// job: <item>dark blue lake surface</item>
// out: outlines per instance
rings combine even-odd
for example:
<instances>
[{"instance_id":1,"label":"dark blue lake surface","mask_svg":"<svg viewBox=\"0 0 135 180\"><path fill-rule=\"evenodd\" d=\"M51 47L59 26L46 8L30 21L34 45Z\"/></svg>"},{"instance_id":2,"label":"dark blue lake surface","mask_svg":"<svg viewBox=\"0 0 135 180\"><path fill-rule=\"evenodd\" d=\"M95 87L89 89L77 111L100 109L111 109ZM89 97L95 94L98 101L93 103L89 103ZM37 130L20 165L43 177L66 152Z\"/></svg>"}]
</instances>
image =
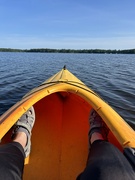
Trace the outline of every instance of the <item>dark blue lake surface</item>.
<instances>
[{"instance_id":1,"label":"dark blue lake surface","mask_svg":"<svg viewBox=\"0 0 135 180\"><path fill-rule=\"evenodd\" d=\"M116 110L135 130L135 55L129 55L107 54L71 54L49 53L2 53L1 51L0 56L0 114L2 114L15 103L20 100L22 96L26 94L28 91L37 86L52 75L60 70L66 64L68 69L88 86L94 90Z\"/></svg>"}]
</instances>

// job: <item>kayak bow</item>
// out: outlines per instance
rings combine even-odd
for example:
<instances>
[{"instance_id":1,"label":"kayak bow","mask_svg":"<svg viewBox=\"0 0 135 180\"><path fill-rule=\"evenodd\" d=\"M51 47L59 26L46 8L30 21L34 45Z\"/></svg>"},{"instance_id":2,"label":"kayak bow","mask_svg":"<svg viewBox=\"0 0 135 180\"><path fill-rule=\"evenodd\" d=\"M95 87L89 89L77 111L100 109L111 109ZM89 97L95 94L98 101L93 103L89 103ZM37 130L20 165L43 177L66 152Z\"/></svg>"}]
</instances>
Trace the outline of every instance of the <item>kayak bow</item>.
<instances>
[{"instance_id":1,"label":"kayak bow","mask_svg":"<svg viewBox=\"0 0 135 180\"><path fill-rule=\"evenodd\" d=\"M27 166L25 167L24 178L31 177L28 179L74 179L84 168L86 163L88 151L88 133L89 129L88 118L91 108L94 108L102 118L110 130L108 137L109 141L119 148L122 152L126 148L135 148L135 131L125 122L123 118L93 91L64 67L61 71L54 75L44 82L38 87L34 89L24 96L23 98L0 117L0 137L3 143L9 142L9 135L12 127L23 114L32 106L34 106L36 117L36 122L32 134L32 151L30 157L26 159ZM52 174L52 168L55 169Z\"/></svg>"}]
</instances>

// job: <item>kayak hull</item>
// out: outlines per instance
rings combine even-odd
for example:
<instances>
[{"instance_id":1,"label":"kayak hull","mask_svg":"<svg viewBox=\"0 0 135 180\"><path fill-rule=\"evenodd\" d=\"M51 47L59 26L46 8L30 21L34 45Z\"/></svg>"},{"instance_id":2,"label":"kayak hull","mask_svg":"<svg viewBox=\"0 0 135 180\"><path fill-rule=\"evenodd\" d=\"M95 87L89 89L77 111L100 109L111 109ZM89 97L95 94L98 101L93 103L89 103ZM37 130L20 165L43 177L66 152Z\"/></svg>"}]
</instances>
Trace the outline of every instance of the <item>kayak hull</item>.
<instances>
[{"instance_id":1,"label":"kayak hull","mask_svg":"<svg viewBox=\"0 0 135 180\"><path fill-rule=\"evenodd\" d=\"M6 113L1 116L0 135L3 144L9 141L11 128L21 115L33 105L36 113L36 121L32 133L32 148L30 157L27 158L25 162L26 165L24 171L24 179L71 179L75 179L79 173L81 173L85 167L88 154L88 138L89 126L88 119L91 108L94 108L100 115L108 126L110 130L108 137L109 141L112 143L122 151L126 147L135 147L135 134L133 130L114 110L95 93L74 76L67 70L64 69L46 81L40 86L29 93L19 102L8 110Z\"/></svg>"}]
</instances>

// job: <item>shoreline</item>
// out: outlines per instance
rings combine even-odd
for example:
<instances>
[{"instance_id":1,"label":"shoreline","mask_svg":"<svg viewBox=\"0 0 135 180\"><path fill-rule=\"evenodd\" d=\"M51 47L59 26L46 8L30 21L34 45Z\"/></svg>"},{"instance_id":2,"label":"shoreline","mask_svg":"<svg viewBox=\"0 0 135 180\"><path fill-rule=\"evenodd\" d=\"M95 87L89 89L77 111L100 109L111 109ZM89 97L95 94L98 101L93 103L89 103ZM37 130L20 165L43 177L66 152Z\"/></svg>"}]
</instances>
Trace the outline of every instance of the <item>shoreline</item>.
<instances>
[{"instance_id":1,"label":"shoreline","mask_svg":"<svg viewBox=\"0 0 135 180\"><path fill-rule=\"evenodd\" d=\"M110 50L100 49L57 49L45 48L41 48L25 49L20 49L4 48L0 48L0 52L27 52L31 53L29 52L36 53L81 53L96 54L135 54L135 49L131 49L119 50L112 50L108 49Z\"/></svg>"}]
</instances>

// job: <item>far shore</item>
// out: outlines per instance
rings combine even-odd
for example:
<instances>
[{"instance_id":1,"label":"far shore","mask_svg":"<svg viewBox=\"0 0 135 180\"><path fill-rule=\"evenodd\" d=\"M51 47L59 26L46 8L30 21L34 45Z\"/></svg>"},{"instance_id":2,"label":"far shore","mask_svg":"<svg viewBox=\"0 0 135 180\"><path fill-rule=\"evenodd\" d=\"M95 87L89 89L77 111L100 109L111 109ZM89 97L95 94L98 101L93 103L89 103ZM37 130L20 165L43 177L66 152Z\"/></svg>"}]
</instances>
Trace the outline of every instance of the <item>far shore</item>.
<instances>
[{"instance_id":1,"label":"far shore","mask_svg":"<svg viewBox=\"0 0 135 180\"><path fill-rule=\"evenodd\" d=\"M58 49L44 48L24 49L20 49L4 48L0 48L0 52L25 52L40 53L84 53L99 54L135 54L135 49L131 49L119 50L112 50L108 49L110 50L100 49Z\"/></svg>"}]
</instances>

